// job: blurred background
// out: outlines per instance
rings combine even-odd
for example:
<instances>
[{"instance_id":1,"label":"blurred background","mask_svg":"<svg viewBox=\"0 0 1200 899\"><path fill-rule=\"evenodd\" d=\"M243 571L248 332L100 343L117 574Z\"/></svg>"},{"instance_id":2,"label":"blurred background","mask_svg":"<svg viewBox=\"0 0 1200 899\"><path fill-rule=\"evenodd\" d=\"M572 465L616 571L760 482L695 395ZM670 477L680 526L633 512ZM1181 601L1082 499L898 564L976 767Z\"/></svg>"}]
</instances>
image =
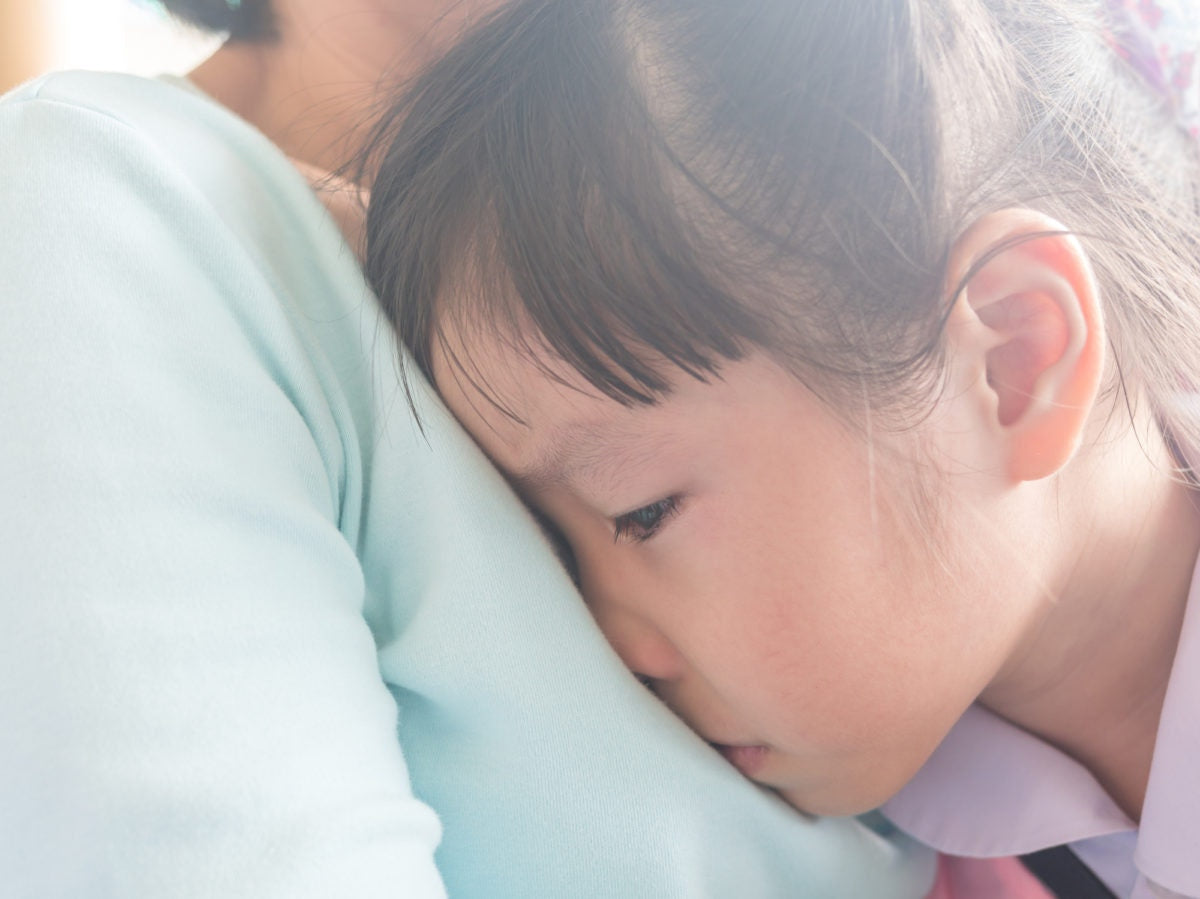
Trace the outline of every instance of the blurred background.
<instances>
[{"instance_id":1,"label":"blurred background","mask_svg":"<svg viewBox=\"0 0 1200 899\"><path fill-rule=\"evenodd\" d=\"M213 50L219 41L171 21L152 0L0 0L0 93L42 72L62 68L82 68L126 71L141 74L182 73L193 67Z\"/></svg>"}]
</instances>

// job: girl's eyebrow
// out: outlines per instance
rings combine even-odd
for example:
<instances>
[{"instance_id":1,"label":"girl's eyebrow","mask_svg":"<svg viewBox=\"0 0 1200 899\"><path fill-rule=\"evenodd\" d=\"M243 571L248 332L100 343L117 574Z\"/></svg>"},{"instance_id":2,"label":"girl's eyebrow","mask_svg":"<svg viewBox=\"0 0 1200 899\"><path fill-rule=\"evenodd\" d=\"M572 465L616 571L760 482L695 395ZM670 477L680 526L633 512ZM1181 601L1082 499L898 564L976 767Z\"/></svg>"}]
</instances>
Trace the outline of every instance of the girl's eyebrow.
<instances>
[{"instance_id":1,"label":"girl's eyebrow","mask_svg":"<svg viewBox=\"0 0 1200 899\"><path fill-rule=\"evenodd\" d=\"M598 474L608 474L627 466L638 458L646 458L664 443L665 434L621 425L580 422L572 422L555 426L530 463L509 473L510 480L521 490L535 493L551 487L593 479Z\"/></svg>"},{"instance_id":2,"label":"girl's eyebrow","mask_svg":"<svg viewBox=\"0 0 1200 899\"><path fill-rule=\"evenodd\" d=\"M613 442L614 429L593 423L569 422L554 426L529 463L509 473L511 480L523 490L534 492L575 480L601 463Z\"/></svg>"}]
</instances>

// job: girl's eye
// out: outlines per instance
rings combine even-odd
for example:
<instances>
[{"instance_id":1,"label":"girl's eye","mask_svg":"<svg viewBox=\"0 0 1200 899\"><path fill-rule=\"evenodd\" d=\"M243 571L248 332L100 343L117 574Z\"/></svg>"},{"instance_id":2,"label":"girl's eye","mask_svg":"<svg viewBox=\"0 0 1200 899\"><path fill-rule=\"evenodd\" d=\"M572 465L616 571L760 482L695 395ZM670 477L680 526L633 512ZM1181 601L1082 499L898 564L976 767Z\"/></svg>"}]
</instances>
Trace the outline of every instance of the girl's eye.
<instances>
[{"instance_id":1,"label":"girl's eye","mask_svg":"<svg viewBox=\"0 0 1200 899\"><path fill-rule=\"evenodd\" d=\"M658 532L666 521L678 511L679 501L677 497L669 497L620 516L614 520L614 541L625 539L640 543L650 539Z\"/></svg>"}]
</instances>

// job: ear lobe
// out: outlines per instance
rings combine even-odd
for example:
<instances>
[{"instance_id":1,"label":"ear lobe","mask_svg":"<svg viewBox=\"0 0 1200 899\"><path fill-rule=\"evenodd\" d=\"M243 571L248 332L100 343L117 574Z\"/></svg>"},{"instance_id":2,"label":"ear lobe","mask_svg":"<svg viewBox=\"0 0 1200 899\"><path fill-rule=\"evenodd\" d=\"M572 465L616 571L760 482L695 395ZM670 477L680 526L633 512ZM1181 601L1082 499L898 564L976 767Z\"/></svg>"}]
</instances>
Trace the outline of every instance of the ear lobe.
<instances>
[{"instance_id":1,"label":"ear lobe","mask_svg":"<svg viewBox=\"0 0 1200 899\"><path fill-rule=\"evenodd\" d=\"M1014 481L1036 480L1056 473L1070 460L1081 442L1100 387L1106 341L1095 278L1083 247L1060 223L1029 209L1008 209L984 217L958 240L952 253L950 271L955 286L967 273L971 274L951 316L973 320L972 327L957 332L975 336L958 340L952 350L974 356L975 368L987 374L977 388L987 401L981 406L992 421L1009 476Z\"/></svg>"}]
</instances>

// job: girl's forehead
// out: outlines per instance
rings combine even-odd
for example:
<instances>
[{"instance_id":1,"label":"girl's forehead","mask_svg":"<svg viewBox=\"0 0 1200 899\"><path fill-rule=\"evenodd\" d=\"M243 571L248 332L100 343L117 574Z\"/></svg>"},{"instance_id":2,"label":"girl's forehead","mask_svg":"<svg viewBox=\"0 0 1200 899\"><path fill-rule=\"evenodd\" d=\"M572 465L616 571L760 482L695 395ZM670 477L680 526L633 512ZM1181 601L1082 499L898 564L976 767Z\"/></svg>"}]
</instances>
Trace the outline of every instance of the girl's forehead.
<instances>
[{"instance_id":1,"label":"girl's forehead","mask_svg":"<svg viewBox=\"0 0 1200 899\"><path fill-rule=\"evenodd\" d=\"M460 316L446 315L431 346L431 369L436 388L448 407L498 465L511 475L545 478L553 458L576 453L583 445L597 446L610 436L619 435L630 410L597 392L582 376L535 339L504 333L504 328L465 326Z\"/></svg>"},{"instance_id":2,"label":"girl's forehead","mask_svg":"<svg viewBox=\"0 0 1200 899\"><path fill-rule=\"evenodd\" d=\"M524 312L501 315L481 313L466 306L449 305L440 312L430 346L431 370L437 389L444 393L455 390L521 419L521 409L532 411L551 395L560 391L573 395L593 394L584 378L551 351ZM547 387L558 388L548 392Z\"/></svg>"},{"instance_id":3,"label":"girl's forehead","mask_svg":"<svg viewBox=\"0 0 1200 899\"><path fill-rule=\"evenodd\" d=\"M521 486L536 490L550 484L575 480L620 460L629 464L654 456L665 447L692 440L703 442L717 439L723 430L749 426L751 422L776 421L780 427L806 427L806 420L820 413L821 403L795 376L761 353L724 365L718 373L704 381L677 369L670 378L671 389L654 404L624 404L602 394L580 374L542 345L504 337L498 332L474 327L462 328L447 319L433 348L432 373L438 390L448 407L494 462Z\"/></svg>"},{"instance_id":4,"label":"girl's forehead","mask_svg":"<svg viewBox=\"0 0 1200 899\"><path fill-rule=\"evenodd\" d=\"M605 336L610 352L588 343L586 353L595 357L608 373L619 379L628 373L629 360L634 358L639 366L654 373L663 386L648 402L615 399L600 386L596 369L586 370L577 362L563 357L578 343L573 334L546 334L524 306L511 284L494 285L490 286L459 282L455 289L444 291L438 302L435 321L428 344L429 372L440 392L453 390L522 423L539 416L556 421L617 417L624 410L654 407L694 379L652 347L636 339L623 340L610 333ZM623 363L614 361L613 355L625 356Z\"/></svg>"},{"instance_id":5,"label":"girl's forehead","mask_svg":"<svg viewBox=\"0 0 1200 899\"><path fill-rule=\"evenodd\" d=\"M711 387L679 371L672 380L676 387L655 404L624 404L604 395L541 342L503 335L499 330L454 323L455 316L447 316L433 345L432 372L437 389L450 410L489 456L518 486L531 490L591 476L603 466L645 458L679 435L689 414L707 399L720 402L721 396L705 397Z\"/></svg>"}]
</instances>

